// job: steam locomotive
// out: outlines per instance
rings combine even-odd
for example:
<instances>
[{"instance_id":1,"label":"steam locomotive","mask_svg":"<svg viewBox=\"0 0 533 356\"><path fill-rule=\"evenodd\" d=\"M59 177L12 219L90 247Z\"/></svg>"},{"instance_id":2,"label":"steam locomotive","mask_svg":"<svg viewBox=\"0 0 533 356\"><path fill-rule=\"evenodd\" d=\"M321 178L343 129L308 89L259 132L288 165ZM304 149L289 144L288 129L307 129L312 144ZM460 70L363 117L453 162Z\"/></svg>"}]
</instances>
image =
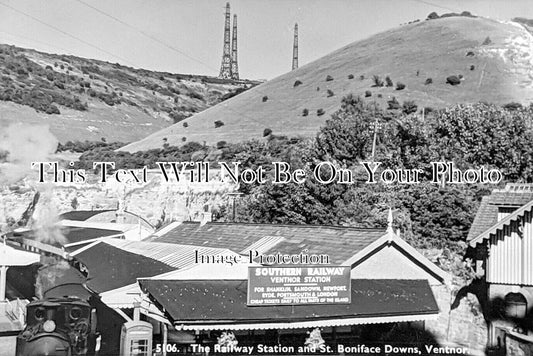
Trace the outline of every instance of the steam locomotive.
<instances>
[{"instance_id":1,"label":"steam locomotive","mask_svg":"<svg viewBox=\"0 0 533 356\"><path fill-rule=\"evenodd\" d=\"M27 305L26 316L26 326L22 333L17 336L16 356L86 356L94 354L94 350L96 338L96 313L88 302L78 298L69 297L67 298L49 298L31 302Z\"/></svg>"}]
</instances>

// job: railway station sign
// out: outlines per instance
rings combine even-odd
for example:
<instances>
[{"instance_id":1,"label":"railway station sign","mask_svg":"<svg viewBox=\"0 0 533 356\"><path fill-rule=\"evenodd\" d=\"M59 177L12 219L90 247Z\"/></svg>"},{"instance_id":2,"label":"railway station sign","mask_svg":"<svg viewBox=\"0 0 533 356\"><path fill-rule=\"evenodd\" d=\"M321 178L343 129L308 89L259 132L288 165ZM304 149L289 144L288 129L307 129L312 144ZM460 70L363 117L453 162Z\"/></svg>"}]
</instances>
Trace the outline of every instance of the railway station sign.
<instances>
[{"instance_id":1,"label":"railway station sign","mask_svg":"<svg viewBox=\"0 0 533 356\"><path fill-rule=\"evenodd\" d=\"M247 306L299 305L318 304L351 304L351 283L349 266L322 266L302 266L280 267L267 266L263 267L249 267L247 302Z\"/></svg>"}]
</instances>

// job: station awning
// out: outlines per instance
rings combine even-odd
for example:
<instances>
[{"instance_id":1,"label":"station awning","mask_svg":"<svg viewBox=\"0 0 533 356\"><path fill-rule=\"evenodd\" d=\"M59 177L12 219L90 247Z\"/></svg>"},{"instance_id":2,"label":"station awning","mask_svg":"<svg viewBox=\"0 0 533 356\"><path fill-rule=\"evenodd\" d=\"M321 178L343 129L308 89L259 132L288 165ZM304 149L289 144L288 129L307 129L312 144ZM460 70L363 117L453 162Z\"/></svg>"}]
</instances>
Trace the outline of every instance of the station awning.
<instances>
[{"instance_id":1,"label":"station awning","mask_svg":"<svg viewBox=\"0 0 533 356\"><path fill-rule=\"evenodd\" d=\"M351 281L352 300L350 304L299 305L289 306L247 306L247 280L164 280L144 279L139 281L141 287L166 315L178 330L239 330L308 328L427 320L437 318L439 311L434 296L427 280L394 280L378 279L374 280L364 279Z\"/></svg>"}]
</instances>

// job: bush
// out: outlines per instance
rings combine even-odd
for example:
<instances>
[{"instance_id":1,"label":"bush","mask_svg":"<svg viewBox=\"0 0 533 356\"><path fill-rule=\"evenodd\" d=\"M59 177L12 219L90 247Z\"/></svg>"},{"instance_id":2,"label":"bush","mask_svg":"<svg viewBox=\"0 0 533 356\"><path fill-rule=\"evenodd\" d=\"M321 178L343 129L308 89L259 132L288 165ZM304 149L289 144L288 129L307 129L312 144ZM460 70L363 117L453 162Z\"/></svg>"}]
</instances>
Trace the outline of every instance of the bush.
<instances>
[{"instance_id":1,"label":"bush","mask_svg":"<svg viewBox=\"0 0 533 356\"><path fill-rule=\"evenodd\" d=\"M303 83L299 80L296 80L294 83L293 87L296 87L302 84Z\"/></svg>"},{"instance_id":2,"label":"bush","mask_svg":"<svg viewBox=\"0 0 533 356\"><path fill-rule=\"evenodd\" d=\"M472 51L468 51L466 55L467 57L471 57L475 56L475 53Z\"/></svg>"},{"instance_id":3,"label":"bush","mask_svg":"<svg viewBox=\"0 0 533 356\"><path fill-rule=\"evenodd\" d=\"M222 121L218 120L214 122L215 128L218 128L224 125L224 123Z\"/></svg>"},{"instance_id":4,"label":"bush","mask_svg":"<svg viewBox=\"0 0 533 356\"><path fill-rule=\"evenodd\" d=\"M475 70L475 65L471 65L470 68L471 71Z\"/></svg>"},{"instance_id":5,"label":"bush","mask_svg":"<svg viewBox=\"0 0 533 356\"><path fill-rule=\"evenodd\" d=\"M273 131L269 128L265 128L263 132L263 137L265 137L269 136L272 132Z\"/></svg>"},{"instance_id":6,"label":"bush","mask_svg":"<svg viewBox=\"0 0 533 356\"><path fill-rule=\"evenodd\" d=\"M402 108L402 112L406 114L409 114L414 113L417 111L418 107L413 100L407 100L409 101L404 101Z\"/></svg>"},{"instance_id":7,"label":"bush","mask_svg":"<svg viewBox=\"0 0 533 356\"><path fill-rule=\"evenodd\" d=\"M268 96L265 95L264 97L263 95L262 102L266 102L268 100Z\"/></svg>"},{"instance_id":8,"label":"bush","mask_svg":"<svg viewBox=\"0 0 533 356\"><path fill-rule=\"evenodd\" d=\"M308 116L309 112L310 111L306 108L304 108L302 112L302 116Z\"/></svg>"},{"instance_id":9,"label":"bush","mask_svg":"<svg viewBox=\"0 0 533 356\"><path fill-rule=\"evenodd\" d=\"M374 75L372 79L374 83L373 86L374 87L382 87L384 86L384 82L383 81L378 75Z\"/></svg>"},{"instance_id":10,"label":"bush","mask_svg":"<svg viewBox=\"0 0 533 356\"><path fill-rule=\"evenodd\" d=\"M50 104L45 110L45 113L48 114L60 114L60 112L58 108L54 104Z\"/></svg>"},{"instance_id":11,"label":"bush","mask_svg":"<svg viewBox=\"0 0 533 356\"><path fill-rule=\"evenodd\" d=\"M399 107L401 107L399 103L395 97L394 96L391 100L387 101L388 105L388 109L391 110L396 110L401 108Z\"/></svg>"},{"instance_id":12,"label":"bush","mask_svg":"<svg viewBox=\"0 0 533 356\"><path fill-rule=\"evenodd\" d=\"M217 149L221 149L226 147L227 146L227 142L222 140L223 141L218 141L216 145Z\"/></svg>"},{"instance_id":13,"label":"bush","mask_svg":"<svg viewBox=\"0 0 533 356\"><path fill-rule=\"evenodd\" d=\"M317 110L317 116L321 116L325 113L323 109L321 108Z\"/></svg>"},{"instance_id":14,"label":"bush","mask_svg":"<svg viewBox=\"0 0 533 356\"><path fill-rule=\"evenodd\" d=\"M522 104L515 102L510 102L512 103L508 103L504 105L503 104L503 108L510 111L514 111L522 108L523 107Z\"/></svg>"},{"instance_id":15,"label":"bush","mask_svg":"<svg viewBox=\"0 0 533 356\"><path fill-rule=\"evenodd\" d=\"M397 82L396 86L396 90L401 90L405 89L406 85L400 82Z\"/></svg>"},{"instance_id":16,"label":"bush","mask_svg":"<svg viewBox=\"0 0 533 356\"><path fill-rule=\"evenodd\" d=\"M393 82L389 76L386 76L385 80L386 82L386 86L389 87L390 87L394 86Z\"/></svg>"},{"instance_id":17,"label":"bush","mask_svg":"<svg viewBox=\"0 0 533 356\"><path fill-rule=\"evenodd\" d=\"M451 86L459 85L461 81L460 80L457 76L454 75L452 76L447 77L446 82L448 84L453 85Z\"/></svg>"},{"instance_id":18,"label":"bush","mask_svg":"<svg viewBox=\"0 0 533 356\"><path fill-rule=\"evenodd\" d=\"M438 19L439 17L439 16L436 12L432 12L427 16L426 20L431 20Z\"/></svg>"},{"instance_id":19,"label":"bush","mask_svg":"<svg viewBox=\"0 0 533 356\"><path fill-rule=\"evenodd\" d=\"M182 136L182 140L181 138L182 142L186 142L187 138L184 136L183 138Z\"/></svg>"},{"instance_id":20,"label":"bush","mask_svg":"<svg viewBox=\"0 0 533 356\"><path fill-rule=\"evenodd\" d=\"M380 92L377 96L378 98L382 98L382 94Z\"/></svg>"},{"instance_id":21,"label":"bush","mask_svg":"<svg viewBox=\"0 0 533 356\"><path fill-rule=\"evenodd\" d=\"M331 75L327 75L326 80L327 81L333 81L333 77Z\"/></svg>"},{"instance_id":22,"label":"bush","mask_svg":"<svg viewBox=\"0 0 533 356\"><path fill-rule=\"evenodd\" d=\"M189 126L187 122L183 122L183 127L186 128Z\"/></svg>"},{"instance_id":23,"label":"bush","mask_svg":"<svg viewBox=\"0 0 533 356\"><path fill-rule=\"evenodd\" d=\"M327 92L327 97L332 97L334 94L332 90L328 89Z\"/></svg>"},{"instance_id":24,"label":"bush","mask_svg":"<svg viewBox=\"0 0 533 356\"><path fill-rule=\"evenodd\" d=\"M432 107L426 107L422 109L423 114L426 115L427 115L435 111Z\"/></svg>"},{"instance_id":25,"label":"bush","mask_svg":"<svg viewBox=\"0 0 533 356\"><path fill-rule=\"evenodd\" d=\"M425 82L425 85L428 85L432 83L432 81L433 83L432 78L427 78Z\"/></svg>"},{"instance_id":26,"label":"bush","mask_svg":"<svg viewBox=\"0 0 533 356\"><path fill-rule=\"evenodd\" d=\"M320 91L320 87L316 87L318 88L315 90Z\"/></svg>"},{"instance_id":27,"label":"bush","mask_svg":"<svg viewBox=\"0 0 533 356\"><path fill-rule=\"evenodd\" d=\"M362 80L366 79L365 78L365 76L364 75L360 75L359 79Z\"/></svg>"},{"instance_id":28,"label":"bush","mask_svg":"<svg viewBox=\"0 0 533 356\"><path fill-rule=\"evenodd\" d=\"M492 42L489 36L487 36L483 42L482 45L488 45L492 43Z\"/></svg>"},{"instance_id":29,"label":"bush","mask_svg":"<svg viewBox=\"0 0 533 356\"><path fill-rule=\"evenodd\" d=\"M354 75L353 74L349 74L348 77L348 79L354 79Z\"/></svg>"},{"instance_id":30,"label":"bush","mask_svg":"<svg viewBox=\"0 0 533 356\"><path fill-rule=\"evenodd\" d=\"M365 97L371 97L372 95L371 91L367 90L366 92L365 90Z\"/></svg>"}]
</instances>

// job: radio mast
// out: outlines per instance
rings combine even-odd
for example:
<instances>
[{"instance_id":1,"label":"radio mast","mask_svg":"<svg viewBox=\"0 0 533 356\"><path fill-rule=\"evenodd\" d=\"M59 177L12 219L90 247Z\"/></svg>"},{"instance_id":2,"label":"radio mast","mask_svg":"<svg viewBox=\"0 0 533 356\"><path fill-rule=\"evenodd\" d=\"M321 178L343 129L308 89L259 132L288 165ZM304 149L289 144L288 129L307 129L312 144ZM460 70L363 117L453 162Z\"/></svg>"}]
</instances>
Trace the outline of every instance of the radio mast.
<instances>
[{"instance_id":1,"label":"radio mast","mask_svg":"<svg viewBox=\"0 0 533 356\"><path fill-rule=\"evenodd\" d=\"M230 22L230 6L229 1L226 5L225 19L224 36L224 43L222 60L219 78L226 79L231 79L232 75L231 74L231 64L230 41L230 29L231 25Z\"/></svg>"},{"instance_id":2,"label":"radio mast","mask_svg":"<svg viewBox=\"0 0 533 356\"><path fill-rule=\"evenodd\" d=\"M293 51L292 70L294 70L298 68L298 24L296 23L294 27L294 36Z\"/></svg>"}]
</instances>

